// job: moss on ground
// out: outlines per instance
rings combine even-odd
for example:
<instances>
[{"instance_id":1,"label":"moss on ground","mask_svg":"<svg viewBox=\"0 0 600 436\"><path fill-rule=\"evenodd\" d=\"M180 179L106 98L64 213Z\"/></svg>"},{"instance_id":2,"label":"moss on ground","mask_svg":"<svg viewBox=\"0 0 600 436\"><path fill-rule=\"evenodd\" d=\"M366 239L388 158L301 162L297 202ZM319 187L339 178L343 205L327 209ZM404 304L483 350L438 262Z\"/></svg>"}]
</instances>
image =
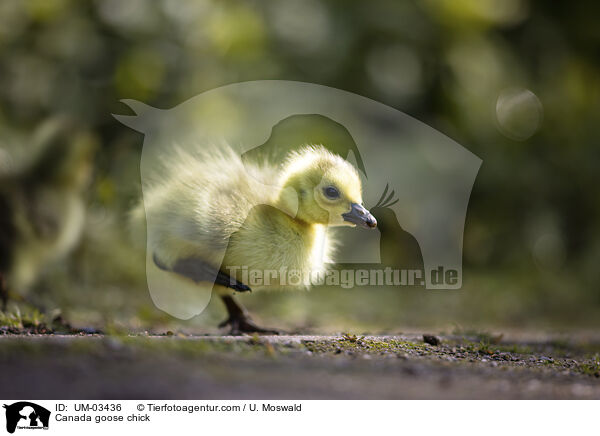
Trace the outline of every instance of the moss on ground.
<instances>
[{"instance_id":1,"label":"moss on ground","mask_svg":"<svg viewBox=\"0 0 600 436\"><path fill-rule=\"evenodd\" d=\"M152 355L188 359L218 359L224 356L228 358L254 360L317 356L336 359L340 358L391 359L399 359L425 363L437 362L446 365L461 365L511 369L524 368L571 376L600 377L600 347L596 344L581 344L543 342L538 344L503 343L491 343L487 337L476 341L452 337L439 339L439 345L433 345L417 340L408 340L401 337L343 335L338 337L297 337L281 338L250 336L241 338L189 336L171 332L159 336L137 335L127 335L114 331L106 335L86 335L72 339L55 336L46 337L58 339L47 341L40 337L30 340L22 340L23 335L10 335L4 338L0 350L0 358L21 355L52 353L73 356L85 354L101 358L108 356ZM25 329L31 326L38 328L45 325L45 321L34 314L30 317L4 316L1 321L10 326L4 330L5 334L10 329Z\"/></svg>"}]
</instances>

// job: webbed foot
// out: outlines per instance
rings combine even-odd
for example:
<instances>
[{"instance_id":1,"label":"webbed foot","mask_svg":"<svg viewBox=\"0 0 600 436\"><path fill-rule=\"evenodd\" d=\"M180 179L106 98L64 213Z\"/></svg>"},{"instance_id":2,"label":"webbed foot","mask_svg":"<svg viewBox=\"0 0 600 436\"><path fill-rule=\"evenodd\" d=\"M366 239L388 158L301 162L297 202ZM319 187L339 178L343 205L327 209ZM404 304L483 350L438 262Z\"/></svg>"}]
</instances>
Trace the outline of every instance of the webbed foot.
<instances>
[{"instance_id":1,"label":"webbed foot","mask_svg":"<svg viewBox=\"0 0 600 436\"><path fill-rule=\"evenodd\" d=\"M230 327L228 334L234 336L238 336L246 334L256 333L266 335L279 335L281 332L275 329L264 328L256 325L249 317L245 316L243 317L229 318L219 324L220 329L229 325Z\"/></svg>"},{"instance_id":2,"label":"webbed foot","mask_svg":"<svg viewBox=\"0 0 600 436\"><path fill-rule=\"evenodd\" d=\"M222 299L226 307L229 317L218 326L221 328L226 326L230 326L229 334L237 336L250 333L255 333L267 335L277 335L281 333L278 330L258 327L251 319L243 307L231 296L222 296Z\"/></svg>"}]
</instances>

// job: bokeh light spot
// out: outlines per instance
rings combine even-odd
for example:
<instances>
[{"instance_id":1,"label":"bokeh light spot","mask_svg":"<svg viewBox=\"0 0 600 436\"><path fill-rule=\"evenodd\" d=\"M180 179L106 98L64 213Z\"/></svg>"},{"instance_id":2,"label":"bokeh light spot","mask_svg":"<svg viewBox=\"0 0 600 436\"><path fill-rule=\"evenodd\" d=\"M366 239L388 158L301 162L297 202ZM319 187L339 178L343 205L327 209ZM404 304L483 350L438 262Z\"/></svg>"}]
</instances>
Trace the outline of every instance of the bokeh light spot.
<instances>
[{"instance_id":1,"label":"bokeh light spot","mask_svg":"<svg viewBox=\"0 0 600 436\"><path fill-rule=\"evenodd\" d=\"M517 88L503 90L498 97L496 105L496 114L499 130L506 136L514 140L523 141L531 137L539 128L542 122L543 116L543 107L540 101L536 95L528 89Z\"/></svg>"}]
</instances>

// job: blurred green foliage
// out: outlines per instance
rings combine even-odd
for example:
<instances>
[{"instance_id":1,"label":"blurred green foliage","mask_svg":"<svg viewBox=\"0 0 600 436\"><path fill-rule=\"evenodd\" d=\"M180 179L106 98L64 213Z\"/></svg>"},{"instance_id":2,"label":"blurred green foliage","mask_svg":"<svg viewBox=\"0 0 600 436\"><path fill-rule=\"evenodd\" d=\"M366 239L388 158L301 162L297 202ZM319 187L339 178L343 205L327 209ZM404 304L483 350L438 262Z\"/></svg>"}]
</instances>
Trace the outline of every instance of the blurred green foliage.
<instances>
[{"instance_id":1,"label":"blurred green foliage","mask_svg":"<svg viewBox=\"0 0 600 436\"><path fill-rule=\"evenodd\" d=\"M403 326L469 324L512 326L598 325L600 310L600 211L598 175L600 168L600 28L597 24L600 8L598 2L549 2L518 0L332 1L304 0L260 1L120 0L4 0L0 4L0 133L28 155L29 134L45 121L61 115L71 118L100 144L94 162L93 182L85 195L87 218L82 240L69 259L45 271L38 292L78 320L101 323L115 322L142 329L175 322L154 308L145 289L143 257L130 248L124 225L126 211L140 194L138 165L143 137L118 123L110 113L128 113L119 100L127 97L166 109L209 89L231 83L259 79L299 80L331 86L373 98L414 116L456 140L484 160L471 199L464 238L465 288L458 292L383 290L378 293L355 290L321 290L302 295L268 294L244 299L247 304L268 318L288 320L289 324L353 328L399 328ZM224 314L213 303L207 313L181 328L209 325Z\"/></svg>"}]
</instances>

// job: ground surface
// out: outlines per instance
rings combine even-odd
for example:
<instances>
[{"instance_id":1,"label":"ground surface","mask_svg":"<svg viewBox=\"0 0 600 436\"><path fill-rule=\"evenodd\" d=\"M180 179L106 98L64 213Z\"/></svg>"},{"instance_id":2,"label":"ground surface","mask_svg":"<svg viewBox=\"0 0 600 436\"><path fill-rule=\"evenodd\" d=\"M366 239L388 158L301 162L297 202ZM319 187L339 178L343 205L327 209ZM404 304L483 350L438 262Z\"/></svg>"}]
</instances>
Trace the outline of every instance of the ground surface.
<instances>
[{"instance_id":1,"label":"ground surface","mask_svg":"<svg viewBox=\"0 0 600 436\"><path fill-rule=\"evenodd\" d=\"M218 399L419 399L600 398L600 344L592 341L573 341L549 338L532 341L513 341L487 335L433 337L426 340L439 345L429 345L421 335L393 336L276 336L266 337L184 336L170 333L162 336L41 335L0 335L0 397L5 398L48 399L52 398L121 399L169 398Z\"/></svg>"}]
</instances>

